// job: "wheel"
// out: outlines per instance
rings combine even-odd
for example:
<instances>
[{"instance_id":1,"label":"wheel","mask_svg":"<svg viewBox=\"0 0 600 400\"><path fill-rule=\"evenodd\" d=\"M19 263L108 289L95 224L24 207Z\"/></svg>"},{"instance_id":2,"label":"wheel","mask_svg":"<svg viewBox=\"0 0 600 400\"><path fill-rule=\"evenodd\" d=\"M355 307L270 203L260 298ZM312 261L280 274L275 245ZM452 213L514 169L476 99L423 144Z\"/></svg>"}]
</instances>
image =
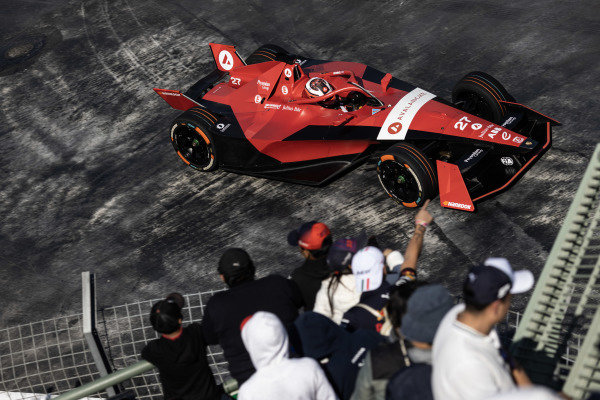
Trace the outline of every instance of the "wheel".
<instances>
[{"instance_id":1,"label":"wheel","mask_svg":"<svg viewBox=\"0 0 600 400\"><path fill-rule=\"evenodd\" d=\"M497 124L501 124L503 122L507 112L506 105L502 104L501 101L507 101L514 102L515 100L502 85L493 77L483 72L476 71L469 73L462 78L455 86L452 93L452 102L464 111L488 120Z\"/></svg>"},{"instance_id":2,"label":"wheel","mask_svg":"<svg viewBox=\"0 0 600 400\"><path fill-rule=\"evenodd\" d=\"M261 46L250 55L246 60L247 65L260 63L270 61L278 61L293 62L293 57L287 51L280 47L276 45L270 44L266 44Z\"/></svg>"},{"instance_id":3,"label":"wheel","mask_svg":"<svg viewBox=\"0 0 600 400\"><path fill-rule=\"evenodd\" d=\"M427 199L431 199L436 196L438 191L437 178L433 168L428 158L416 147L408 143L399 143L392 146L381 155L377 165L377 170L379 181L389 196L406 207L421 207Z\"/></svg>"},{"instance_id":4,"label":"wheel","mask_svg":"<svg viewBox=\"0 0 600 400\"><path fill-rule=\"evenodd\" d=\"M193 107L183 113L174 120L171 129L171 140L174 148L178 155L186 164L195 169L207 172L218 169L218 159L212 133L212 129L217 119L211 112L201 107Z\"/></svg>"}]
</instances>

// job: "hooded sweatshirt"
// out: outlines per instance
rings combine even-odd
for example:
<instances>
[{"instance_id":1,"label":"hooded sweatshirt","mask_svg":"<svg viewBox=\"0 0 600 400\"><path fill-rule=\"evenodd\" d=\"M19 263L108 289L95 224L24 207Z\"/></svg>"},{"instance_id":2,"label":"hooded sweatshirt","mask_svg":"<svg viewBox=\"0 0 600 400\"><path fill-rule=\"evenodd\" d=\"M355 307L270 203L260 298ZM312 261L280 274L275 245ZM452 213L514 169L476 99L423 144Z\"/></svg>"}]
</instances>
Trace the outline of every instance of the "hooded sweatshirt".
<instances>
[{"instance_id":1,"label":"hooded sweatshirt","mask_svg":"<svg viewBox=\"0 0 600 400\"><path fill-rule=\"evenodd\" d=\"M329 277L330 271L325 258L314 260L306 259L303 265L295 269L290 276L291 279L296 282L301 292L304 304L305 311L309 311L313 310L315 302L315 298L321 286L321 282Z\"/></svg>"},{"instance_id":2,"label":"hooded sweatshirt","mask_svg":"<svg viewBox=\"0 0 600 400\"><path fill-rule=\"evenodd\" d=\"M241 334L243 342L249 354L256 371L239 389L238 400L245 400L259 399L264 400L278 400L282 399L291 400L332 400L337 398L322 369L315 360L308 358L292 359L288 358L288 335L283 325L275 314L259 311L252 316L243 326Z\"/></svg>"},{"instance_id":3,"label":"hooded sweatshirt","mask_svg":"<svg viewBox=\"0 0 600 400\"><path fill-rule=\"evenodd\" d=\"M337 325L330 319L320 314L313 312L306 312L298 317L294 324L301 346L301 354L315 359L321 363L333 387L341 399L349 399L352 394L359 369L362 365L368 350L385 340L378 332L359 329L351 333Z\"/></svg>"}]
</instances>

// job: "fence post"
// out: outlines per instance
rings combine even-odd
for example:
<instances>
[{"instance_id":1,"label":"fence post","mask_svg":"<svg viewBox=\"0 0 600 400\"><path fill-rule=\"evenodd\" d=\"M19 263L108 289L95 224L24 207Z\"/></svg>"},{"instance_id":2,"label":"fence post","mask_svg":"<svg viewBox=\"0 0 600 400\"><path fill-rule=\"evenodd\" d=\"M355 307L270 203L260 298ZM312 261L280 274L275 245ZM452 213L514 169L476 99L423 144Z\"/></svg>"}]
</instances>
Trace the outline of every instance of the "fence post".
<instances>
[{"instance_id":1,"label":"fence post","mask_svg":"<svg viewBox=\"0 0 600 400\"><path fill-rule=\"evenodd\" d=\"M100 340L96 327L96 321L97 315L95 287L95 275L87 271L82 272L82 291L83 325L83 335L93 357L94 362L101 377L107 376L108 374L112 373L112 369ZM120 392L119 387L116 385L106 388L107 394L111 397Z\"/></svg>"}]
</instances>

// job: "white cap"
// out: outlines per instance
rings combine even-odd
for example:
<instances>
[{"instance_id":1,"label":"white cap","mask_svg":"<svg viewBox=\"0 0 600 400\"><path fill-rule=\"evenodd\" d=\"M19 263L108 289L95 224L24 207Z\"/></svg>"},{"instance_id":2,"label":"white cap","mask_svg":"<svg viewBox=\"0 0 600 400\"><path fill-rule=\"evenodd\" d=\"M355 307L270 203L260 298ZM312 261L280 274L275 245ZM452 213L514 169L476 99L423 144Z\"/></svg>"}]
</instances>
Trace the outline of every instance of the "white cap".
<instances>
[{"instance_id":1,"label":"white cap","mask_svg":"<svg viewBox=\"0 0 600 400\"><path fill-rule=\"evenodd\" d=\"M378 289L381 285L383 280L384 258L383 254L377 247L368 246L358 251L353 257L351 267L355 279L357 292L365 292Z\"/></svg>"},{"instance_id":2,"label":"white cap","mask_svg":"<svg viewBox=\"0 0 600 400\"><path fill-rule=\"evenodd\" d=\"M501 258L489 258L484 261L484 265L496 268L501 271L509 277L512 283L510 293L517 294L525 292L531 289L534 285L535 280L532 272L528 270L513 271L512 267L506 258Z\"/></svg>"}]
</instances>

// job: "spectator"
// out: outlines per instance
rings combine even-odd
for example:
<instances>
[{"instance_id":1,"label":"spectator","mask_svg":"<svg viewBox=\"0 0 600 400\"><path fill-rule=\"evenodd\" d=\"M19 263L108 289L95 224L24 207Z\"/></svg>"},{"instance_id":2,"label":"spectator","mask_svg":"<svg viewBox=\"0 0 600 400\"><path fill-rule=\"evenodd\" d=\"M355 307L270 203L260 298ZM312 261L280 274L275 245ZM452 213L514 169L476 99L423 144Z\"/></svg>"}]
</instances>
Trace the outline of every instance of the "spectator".
<instances>
[{"instance_id":1,"label":"spectator","mask_svg":"<svg viewBox=\"0 0 600 400\"><path fill-rule=\"evenodd\" d=\"M431 385L431 350L434 337L439 324L446 313L453 307L454 303L450 293L443 287L439 285L427 285L417 289L408 300L406 313L403 317L401 330L409 345L407 352L410 365L405 368L401 368L389 381L386 391L386 400L434 400Z\"/></svg>"},{"instance_id":2,"label":"spectator","mask_svg":"<svg viewBox=\"0 0 600 400\"><path fill-rule=\"evenodd\" d=\"M178 293L172 293L164 300L160 301L153 305L150 315L150 321L153 328L162 336L148 343L143 349L141 354L142 358L156 366L159 371L159 375L165 399L204 399L208 400L229 399L224 393L221 387L216 384L206 358L206 343L203 337L201 325L194 323L182 328L183 316L181 310L184 305L184 298Z\"/></svg>"},{"instance_id":3,"label":"spectator","mask_svg":"<svg viewBox=\"0 0 600 400\"><path fill-rule=\"evenodd\" d=\"M299 345L302 355L316 359L322 366L329 380L337 394L342 400L349 399L353 391L359 367L362 365L366 352L383 340L382 336L373 331L359 330L351 333L338 326L330 319L316 312L306 312L299 316L294 324L300 344Z\"/></svg>"},{"instance_id":4,"label":"spectator","mask_svg":"<svg viewBox=\"0 0 600 400\"><path fill-rule=\"evenodd\" d=\"M524 386L531 384L527 376L521 367L515 366L502 350L500 341L494 327L499 322L505 318L509 308L512 295L530 290L534 283L533 273L526 270L514 272L506 258L488 258L483 264L472 268L469 272L463 287L464 304L460 304L452 308L443 319L436 334L433 344L433 366L432 381L434 397L439 400L458 400L481 399L514 389L515 385Z\"/></svg>"},{"instance_id":5,"label":"spectator","mask_svg":"<svg viewBox=\"0 0 600 400\"><path fill-rule=\"evenodd\" d=\"M266 311L271 312L280 318L285 327L289 327L298 315L298 310L302 305L302 298L299 290L294 282L277 275L271 275L254 281L255 268L247 252L238 248L233 248L225 251L220 259L218 269L222 279L228 286L229 290L217 293L207 302L202 323L204 334L208 344L220 344L223 349L225 357L229 364L229 371L232 377L236 379L240 385L248 379L255 371L249 356L242 341L239 327L243 319L258 311Z\"/></svg>"},{"instance_id":6,"label":"spectator","mask_svg":"<svg viewBox=\"0 0 600 400\"><path fill-rule=\"evenodd\" d=\"M293 271L290 277L299 287L303 297L305 311L313 310L316 295L321 286L321 281L325 279L329 276L330 272L326 262L326 257L332 242L330 231L326 225L322 223L312 221L302 225L297 229L289 233L288 238L288 243L294 246L298 246L302 255L305 259L304 263Z\"/></svg>"},{"instance_id":7,"label":"spectator","mask_svg":"<svg viewBox=\"0 0 600 400\"><path fill-rule=\"evenodd\" d=\"M316 361L310 358L301 358L289 359L288 354L288 334L278 317L272 313L259 311L243 322L241 335L244 344L256 369L255 373L241 386L237 398L241 400L278 400L282 399L293 400L336 400L336 396L322 369Z\"/></svg>"},{"instance_id":8,"label":"spectator","mask_svg":"<svg viewBox=\"0 0 600 400\"><path fill-rule=\"evenodd\" d=\"M352 272L351 265L352 258L355 253L366 244L367 241L363 234L356 238L345 238L337 240L331 247L327 256L327 263L332 272L328 279L323 280L319 291L316 296L314 311L326 316L331 319L337 324L340 324L343 314L360 300L360 292L355 289L355 278Z\"/></svg>"},{"instance_id":9,"label":"spectator","mask_svg":"<svg viewBox=\"0 0 600 400\"><path fill-rule=\"evenodd\" d=\"M387 249L384 253L387 266L390 271L395 271L386 276L388 270L379 262L372 264L369 253L378 260L383 258L374 249L368 253L363 250L358 253L352 261L354 276L369 274L371 283L369 289L364 291L362 287L357 288L362 293L358 304L346 312L341 321L341 325L351 331L359 328L375 330L385 335L390 333L386 329L382 332L381 330L385 322L385 307L389 298L389 292L393 284L400 285L416 279L417 262L423 245L423 237L428 225L432 222L433 218L427 210L429 199L415 216L415 231L407 246L405 260L400 252ZM374 279L373 274L382 275L385 279ZM382 282L377 286L372 283ZM393 277L392 281L386 279ZM388 328L392 326L387 323Z\"/></svg>"},{"instance_id":10,"label":"spectator","mask_svg":"<svg viewBox=\"0 0 600 400\"><path fill-rule=\"evenodd\" d=\"M517 389L502 393L486 399L484 400L561 400L570 399L568 396L562 395L542 386L531 386L529 387L517 388Z\"/></svg>"},{"instance_id":11,"label":"spectator","mask_svg":"<svg viewBox=\"0 0 600 400\"><path fill-rule=\"evenodd\" d=\"M370 350L365 357L365 361L358 374L355 388L351 400L375 399L380 400L385 398L386 385L393 374L402 368L410 365L409 355L400 332L401 320L406 310L406 306L409 298L414 291L425 283L412 280L398 286L393 286L389 295L389 301L386 307L388 318L393 327L393 331L398 339L391 343L385 342Z\"/></svg>"}]
</instances>

